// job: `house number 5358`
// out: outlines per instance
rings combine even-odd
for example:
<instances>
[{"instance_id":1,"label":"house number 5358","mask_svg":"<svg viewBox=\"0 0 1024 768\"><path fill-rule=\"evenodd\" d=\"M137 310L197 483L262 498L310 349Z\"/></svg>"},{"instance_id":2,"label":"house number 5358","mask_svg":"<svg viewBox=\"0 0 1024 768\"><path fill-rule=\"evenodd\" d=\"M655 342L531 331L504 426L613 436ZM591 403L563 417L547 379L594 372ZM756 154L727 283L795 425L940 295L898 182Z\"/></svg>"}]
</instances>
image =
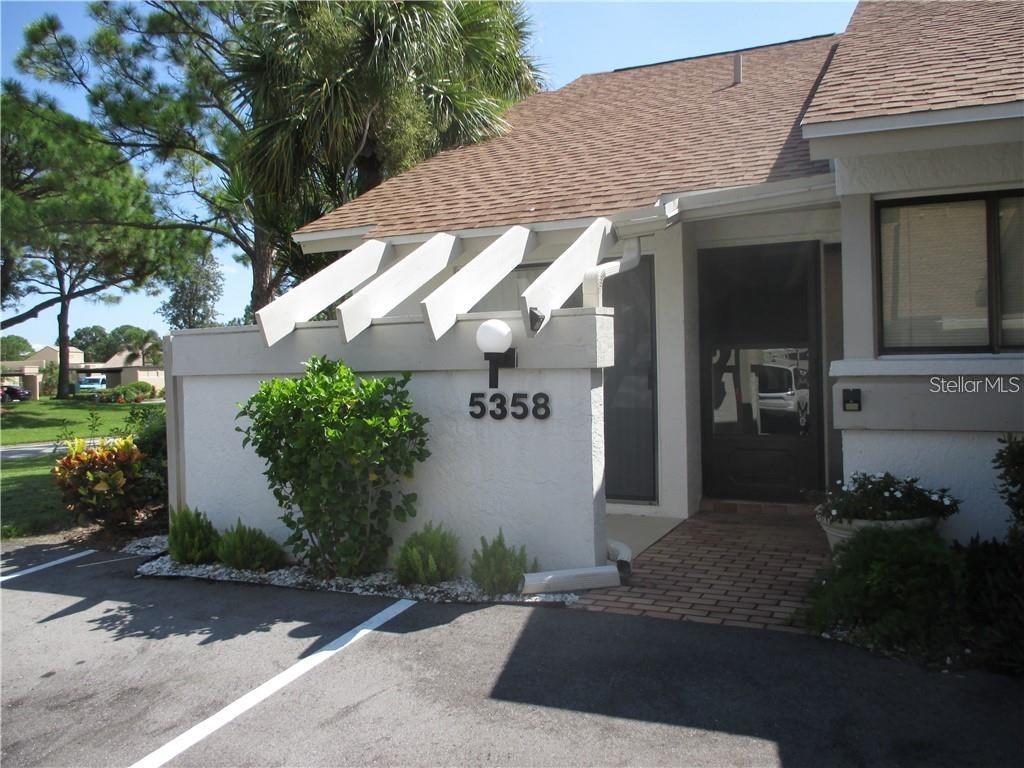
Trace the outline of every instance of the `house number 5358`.
<instances>
[{"instance_id":1,"label":"house number 5358","mask_svg":"<svg viewBox=\"0 0 1024 768\"><path fill-rule=\"evenodd\" d=\"M480 419L489 414L493 419L501 420L511 415L513 419L522 420L532 415L535 419L545 420L551 415L550 396L542 391L531 396L526 393L514 393L509 401L507 394L496 392L488 396L482 392L476 392L471 394L469 405L470 409L469 414L476 419Z\"/></svg>"}]
</instances>

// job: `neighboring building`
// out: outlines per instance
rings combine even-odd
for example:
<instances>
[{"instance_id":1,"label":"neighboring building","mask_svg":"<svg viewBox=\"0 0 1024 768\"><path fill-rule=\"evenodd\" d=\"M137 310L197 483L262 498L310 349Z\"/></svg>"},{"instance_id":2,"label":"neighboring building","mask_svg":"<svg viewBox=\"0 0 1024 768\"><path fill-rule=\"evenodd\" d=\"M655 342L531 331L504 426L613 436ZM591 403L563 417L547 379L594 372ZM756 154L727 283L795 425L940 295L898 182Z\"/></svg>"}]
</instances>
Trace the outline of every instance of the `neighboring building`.
<instances>
[{"instance_id":1,"label":"neighboring building","mask_svg":"<svg viewBox=\"0 0 1024 768\"><path fill-rule=\"evenodd\" d=\"M258 313L259 327L178 333L168 346L172 500L204 509L221 526L240 516L279 535L283 532L258 459L240 448L234 408L267 376L297 374L310 354L328 354L367 372L412 370L416 403L431 419L432 457L416 475L422 515L456 527L466 545L502 526L511 541L527 543L547 568L601 562L606 512L685 518L696 513L703 497L795 502L858 470L912 474L963 499L962 512L945 524L948 536L1001 535L1007 526L991 463L1000 433L1024 429L1024 4L1002 2L862 3L844 33L586 76L557 91L537 94L510 110L508 134L473 146L446 151L297 231L304 251L348 253L324 271ZM551 395L551 419L502 419L499 392L493 418L473 419L466 408L473 389L486 391L484 364L472 342L476 327L489 316L509 322L519 354L519 369L501 372L501 392ZM301 322L339 301L338 324Z\"/></svg>"},{"instance_id":2,"label":"neighboring building","mask_svg":"<svg viewBox=\"0 0 1024 768\"><path fill-rule=\"evenodd\" d=\"M146 381L159 390L163 389L165 380L163 365L142 365L141 358L131 359L130 352L120 350L103 363L83 363L72 366L73 371L79 378L104 374L106 378L106 387L110 388L139 381Z\"/></svg>"},{"instance_id":3,"label":"neighboring building","mask_svg":"<svg viewBox=\"0 0 1024 768\"><path fill-rule=\"evenodd\" d=\"M2 380L4 384L17 384L27 389L31 394L31 399L39 399L42 383L42 369L48 362L59 363L59 351L57 347L48 345L41 348L25 359L18 361L6 361L0 362L0 369L2 369ZM73 367L84 362L84 351L72 346L68 348L70 363Z\"/></svg>"},{"instance_id":4,"label":"neighboring building","mask_svg":"<svg viewBox=\"0 0 1024 768\"><path fill-rule=\"evenodd\" d=\"M59 363L59 348L55 346L49 345L43 347L21 362L26 364L30 364L42 366L49 362ZM84 352L80 349L73 346L69 346L69 365L74 366L84 363Z\"/></svg>"}]
</instances>

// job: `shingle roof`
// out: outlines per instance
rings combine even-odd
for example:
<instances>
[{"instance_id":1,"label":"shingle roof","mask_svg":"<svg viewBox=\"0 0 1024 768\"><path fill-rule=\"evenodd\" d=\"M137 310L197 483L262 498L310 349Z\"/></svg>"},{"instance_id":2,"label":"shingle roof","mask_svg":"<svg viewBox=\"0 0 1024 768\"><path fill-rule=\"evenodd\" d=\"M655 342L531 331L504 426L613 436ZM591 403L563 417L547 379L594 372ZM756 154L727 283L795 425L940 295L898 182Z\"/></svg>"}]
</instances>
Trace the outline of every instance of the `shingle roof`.
<instances>
[{"instance_id":1,"label":"shingle roof","mask_svg":"<svg viewBox=\"0 0 1024 768\"><path fill-rule=\"evenodd\" d=\"M1011 102L1024 99L1024 4L1018 0L930 1L875 2L864 0L857 7L805 118L805 124Z\"/></svg>"},{"instance_id":2,"label":"shingle roof","mask_svg":"<svg viewBox=\"0 0 1024 768\"><path fill-rule=\"evenodd\" d=\"M833 35L744 50L742 83L732 86L734 52L584 76L558 91L535 94L512 109L507 118L511 129L503 135L472 146L445 151L298 230L303 233L374 225L369 237L539 222L608 214L651 205L662 194L778 181L829 172L827 163L812 161L798 125L834 40Z\"/></svg>"}]
</instances>

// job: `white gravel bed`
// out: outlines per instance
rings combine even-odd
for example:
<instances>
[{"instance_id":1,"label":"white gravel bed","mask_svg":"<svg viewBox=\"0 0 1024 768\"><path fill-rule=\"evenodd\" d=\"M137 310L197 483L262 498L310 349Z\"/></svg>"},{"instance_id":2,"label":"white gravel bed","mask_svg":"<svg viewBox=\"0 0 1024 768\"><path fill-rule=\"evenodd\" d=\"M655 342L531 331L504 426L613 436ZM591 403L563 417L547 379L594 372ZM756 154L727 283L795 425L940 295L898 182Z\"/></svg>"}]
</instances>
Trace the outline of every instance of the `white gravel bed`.
<instances>
[{"instance_id":1,"label":"white gravel bed","mask_svg":"<svg viewBox=\"0 0 1024 768\"><path fill-rule=\"evenodd\" d=\"M146 537L137 539L124 546L121 551L127 554L153 556L163 554L168 551L168 539L167 535L158 535L156 536Z\"/></svg>"},{"instance_id":2,"label":"white gravel bed","mask_svg":"<svg viewBox=\"0 0 1024 768\"><path fill-rule=\"evenodd\" d=\"M338 578L327 580L316 579L304 566L293 566L267 572L234 569L221 564L191 565L176 563L167 554L139 565L138 573L143 576L203 578L209 580L254 583L283 587L379 596L439 603L557 603L570 604L579 600L575 593L556 593L533 595L506 594L492 598L485 595L471 579L464 577L431 586L398 584L392 572L381 572L355 579Z\"/></svg>"}]
</instances>

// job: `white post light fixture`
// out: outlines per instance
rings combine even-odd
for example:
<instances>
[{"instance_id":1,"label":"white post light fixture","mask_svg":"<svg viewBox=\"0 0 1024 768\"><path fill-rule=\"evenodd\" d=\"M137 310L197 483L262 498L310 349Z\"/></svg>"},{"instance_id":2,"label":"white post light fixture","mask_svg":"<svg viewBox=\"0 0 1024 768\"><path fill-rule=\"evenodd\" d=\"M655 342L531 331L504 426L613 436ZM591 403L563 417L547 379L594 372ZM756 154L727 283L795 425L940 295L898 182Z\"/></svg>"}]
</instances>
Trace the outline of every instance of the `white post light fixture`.
<instances>
[{"instance_id":1,"label":"white post light fixture","mask_svg":"<svg viewBox=\"0 0 1024 768\"><path fill-rule=\"evenodd\" d=\"M498 385L498 368L517 368L517 354L516 349L512 347L512 331L510 326L504 321L497 319L491 319L484 322L478 327L476 335L476 344L489 364L489 389L496 389Z\"/></svg>"}]
</instances>

